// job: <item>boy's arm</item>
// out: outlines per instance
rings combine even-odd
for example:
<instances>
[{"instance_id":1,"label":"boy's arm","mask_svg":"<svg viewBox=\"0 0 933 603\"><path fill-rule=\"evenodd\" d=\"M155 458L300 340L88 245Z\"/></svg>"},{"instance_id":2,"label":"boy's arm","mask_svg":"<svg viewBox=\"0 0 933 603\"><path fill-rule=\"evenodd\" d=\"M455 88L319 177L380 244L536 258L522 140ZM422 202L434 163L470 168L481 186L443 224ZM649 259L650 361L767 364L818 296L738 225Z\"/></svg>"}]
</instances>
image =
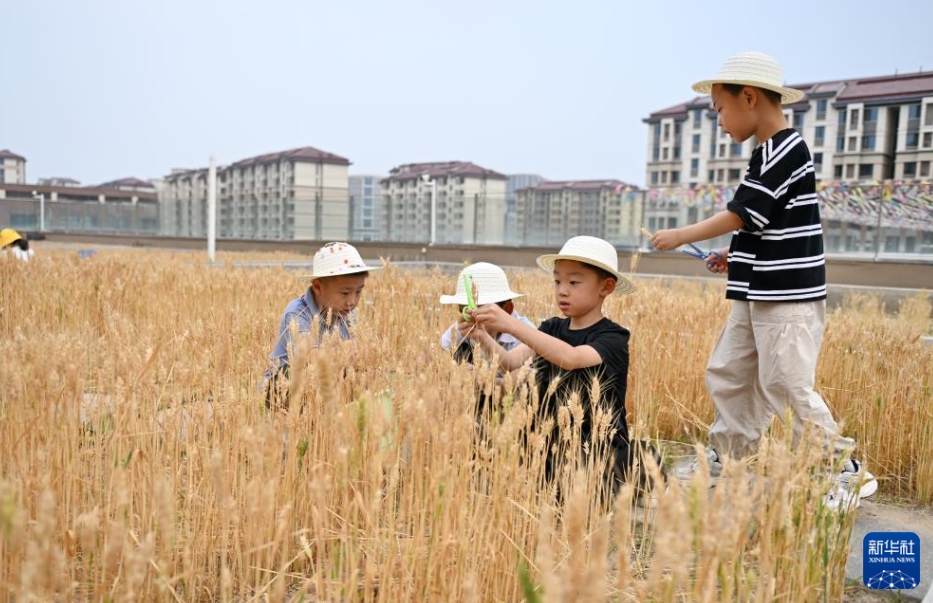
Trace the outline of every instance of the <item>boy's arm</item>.
<instances>
[{"instance_id":1,"label":"boy's arm","mask_svg":"<svg viewBox=\"0 0 933 603\"><path fill-rule=\"evenodd\" d=\"M739 229L743 227L743 222L739 215L729 210L724 210L700 222L680 228L661 230L657 231L652 238L652 246L661 251L675 249L682 245L699 241L713 239Z\"/></svg>"},{"instance_id":2,"label":"boy's arm","mask_svg":"<svg viewBox=\"0 0 933 603\"><path fill-rule=\"evenodd\" d=\"M601 363L602 359L598 352L589 345L573 346L559 339L521 322L505 312L495 304L478 307L471 315L475 323L495 332L506 332L520 340L523 344L506 353L508 360L522 358L516 365L507 367L505 358L499 362L502 367L511 370L520 366L530 355L537 353L552 363L566 370L570 370L595 366ZM481 341L484 348L488 345L487 340L493 344L498 345L484 330Z\"/></svg>"}]
</instances>

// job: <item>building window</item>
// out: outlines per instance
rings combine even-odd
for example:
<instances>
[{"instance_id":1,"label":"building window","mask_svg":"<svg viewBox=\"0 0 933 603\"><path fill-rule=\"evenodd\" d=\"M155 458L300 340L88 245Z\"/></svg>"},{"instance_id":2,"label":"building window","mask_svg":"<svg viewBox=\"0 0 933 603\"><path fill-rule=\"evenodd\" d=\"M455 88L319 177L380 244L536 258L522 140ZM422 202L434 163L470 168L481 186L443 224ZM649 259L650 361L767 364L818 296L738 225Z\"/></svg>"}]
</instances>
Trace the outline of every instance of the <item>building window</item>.
<instances>
[{"instance_id":1,"label":"building window","mask_svg":"<svg viewBox=\"0 0 933 603\"><path fill-rule=\"evenodd\" d=\"M803 130L804 124L804 112L794 112L793 121L793 127L799 132Z\"/></svg>"},{"instance_id":2,"label":"building window","mask_svg":"<svg viewBox=\"0 0 933 603\"><path fill-rule=\"evenodd\" d=\"M908 110L908 119L915 119L919 120L921 116L921 104L918 103L916 104L909 105Z\"/></svg>"},{"instance_id":3,"label":"building window","mask_svg":"<svg viewBox=\"0 0 933 603\"><path fill-rule=\"evenodd\" d=\"M731 181L735 181L740 179L741 175L741 170L739 169L730 169L729 172L729 180Z\"/></svg>"},{"instance_id":4,"label":"building window","mask_svg":"<svg viewBox=\"0 0 933 603\"><path fill-rule=\"evenodd\" d=\"M859 179L871 179L873 176L874 168L874 164L859 164Z\"/></svg>"},{"instance_id":5,"label":"building window","mask_svg":"<svg viewBox=\"0 0 933 603\"><path fill-rule=\"evenodd\" d=\"M926 177L930 176L931 161L921 161L920 164L920 177Z\"/></svg>"},{"instance_id":6,"label":"building window","mask_svg":"<svg viewBox=\"0 0 933 603\"><path fill-rule=\"evenodd\" d=\"M670 124L666 122L663 126L663 140L664 142L668 142L670 138Z\"/></svg>"},{"instance_id":7,"label":"building window","mask_svg":"<svg viewBox=\"0 0 933 603\"><path fill-rule=\"evenodd\" d=\"M654 147L652 155L653 161L658 161L660 156L660 150L658 147Z\"/></svg>"},{"instance_id":8,"label":"building window","mask_svg":"<svg viewBox=\"0 0 933 603\"><path fill-rule=\"evenodd\" d=\"M818 152L813 155L813 159L814 167L815 171L818 172L822 171L823 157L823 152Z\"/></svg>"},{"instance_id":9,"label":"building window","mask_svg":"<svg viewBox=\"0 0 933 603\"><path fill-rule=\"evenodd\" d=\"M917 149L919 140L919 132L908 132L906 136L906 149Z\"/></svg>"},{"instance_id":10,"label":"building window","mask_svg":"<svg viewBox=\"0 0 933 603\"><path fill-rule=\"evenodd\" d=\"M732 143L730 150L730 157L740 157L742 153L742 147L741 143Z\"/></svg>"},{"instance_id":11,"label":"building window","mask_svg":"<svg viewBox=\"0 0 933 603\"><path fill-rule=\"evenodd\" d=\"M698 158L692 158L690 164L690 178L694 178L698 176L699 160Z\"/></svg>"},{"instance_id":12,"label":"building window","mask_svg":"<svg viewBox=\"0 0 933 603\"><path fill-rule=\"evenodd\" d=\"M933 103L929 103L925 105L925 116L924 125L929 126L933 126Z\"/></svg>"},{"instance_id":13,"label":"building window","mask_svg":"<svg viewBox=\"0 0 933 603\"><path fill-rule=\"evenodd\" d=\"M854 169L855 168L854 164L851 164L846 166L846 178L849 179L853 179L855 174Z\"/></svg>"},{"instance_id":14,"label":"building window","mask_svg":"<svg viewBox=\"0 0 933 603\"><path fill-rule=\"evenodd\" d=\"M664 148L662 151L662 159L666 161L667 159L668 161L669 154L669 150L668 148Z\"/></svg>"},{"instance_id":15,"label":"building window","mask_svg":"<svg viewBox=\"0 0 933 603\"><path fill-rule=\"evenodd\" d=\"M668 172L666 171L662 171L661 174L661 183L663 184L667 184L668 178Z\"/></svg>"},{"instance_id":16,"label":"building window","mask_svg":"<svg viewBox=\"0 0 933 603\"><path fill-rule=\"evenodd\" d=\"M841 165L837 165L835 166L834 167L834 178L839 179L843 178L843 166Z\"/></svg>"},{"instance_id":17,"label":"building window","mask_svg":"<svg viewBox=\"0 0 933 603\"><path fill-rule=\"evenodd\" d=\"M719 150L718 157L722 158L726 156L726 145L724 144L720 144L719 146Z\"/></svg>"},{"instance_id":18,"label":"building window","mask_svg":"<svg viewBox=\"0 0 933 603\"><path fill-rule=\"evenodd\" d=\"M853 136L849 137L848 144L848 151L852 152L856 151L857 147L857 137Z\"/></svg>"},{"instance_id":19,"label":"building window","mask_svg":"<svg viewBox=\"0 0 933 603\"><path fill-rule=\"evenodd\" d=\"M693 109L693 129L700 129L702 125L702 109Z\"/></svg>"},{"instance_id":20,"label":"building window","mask_svg":"<svg viewBox=\"0 0 933 603\"><path fill-rule=\"evenodd\" d=\"M865 108L864 113L864 122L868 123L869 122L876 122L878 114L878 110L875 106L870 108Z\"/></svg>"},{"instance_id":21,"label":"building window","mask_svg":"<svg viewBox=\"0 0 933 603\"><path fill-rule=\"evenodd\" d=\"M715 174L714 170L710 169L709 171L708 169L708 182L712 183L713 182L715 181Z\"/></svg>"},{"instance_id":22,"label":"building window","mask_svg":"<svg viewBox=\"0 0 933 603\"><path fill-rule=\"evenodd\" d=\"M840 134L837 138L836 150L837 152L841 152L845 150L845 136Z\"/></svg>"},{"instance_id":23,"label":"building window","mask_svg":"<svg viewBox=\"0 0 933 603\"><path fill-rule=\"evenodd\" d=\"M849 110L849 129L857 129L859 122L860 113L859 109L855 108Z\"/></svg>"},{"instance_id":24,"label":"building window","mask_svg":"<svg viewBox=\"0 0 933 603\"><path fill-rule=\"evenodd\" d=\"M692 142L691 153L700 153L701 135L699 134L694 134L692 138Z\"/></svg>"},{"instance_id":25,"label":"building window","mask_svg":"<svg viewBox=\"0 0 933 603\"><path fill-rule=\"evenodd\" d=\"M672 184L676 184L680 182L680 173L679 169L671 172L671 182Z\"/></svg>"},{"instance_id":26,"label":"building window","mask_svg":"<svg viewBox=\"0 0 933 603\"><path fill-rule=\"evenodd\" d=\"M681 148L680 146L676 146L673 150L673 159L677 160L681 158Z\"/></svg>"},{"instance_id":27,"label":"building window","mask_svg":"<svg viewBox=\"0 0 933 603\"><path fill-rule=\"evenodd\" d=\"M863 136L862 141L862 148L861 146L862 151L871 151L875 149L875 135L870 135L868 136Z\"/></svg>"},{"instance_id":28,"label":"building window","mask_svg":"<svg viewBox=\"0 0 933 603\"><path fill-rule=\"evenodd\" d=\"M821 147L824 145L825 137L825 126L818 126L815 128L814 145L816 147Z\"/></svg>"},{"instance_id":29,"label":"building window","mask_svg":"<svg viewBox=\"0 0 933 603\"><path fill-rule=\"evenodd\" d=\"M720 167L717 171L717 175L716 180L721 183L724 179L724 169Z\"/></svg>"},{"instance_id":30,"label":"building window","mask_svg":"<svg viewBox=\"0 0 933 603\"><path fill-rule=\"evenodd\" d=\"M816 120L825 120L827 111L827 104L828 104L826 99L819 99L816 104Z\"/></svg>"},{"instance_id":31,"label":"building window","mask_svg":"<svg viewBox=\"0 0 933 603\"><path fill-rule=\"evenodd\" d=\"M933 132L925 132L923 135L923 148L929 148L933 147Z\"/></svg>"},{"instance_id":32,"label":"building window","mask_svg":"<svg viewBox=\"0 0 933 603\"><path fill-rule=\"evenodd\" d=\"M655 185L658 184L658 180L659 178L658 173L657 171L653 171L652 173L651 171L651 183Z\"/></svg>"},{"instance_id":33,"label":"building window","mask_svg":"<svg viewBox=\"0 0 933 603\"><path fill-rule=\"evenodd\" d=\"M917 162L912 161L910 162L904 162L903 173L904 178L911 178L916 177Z\"/></svg>"}]
</instances>

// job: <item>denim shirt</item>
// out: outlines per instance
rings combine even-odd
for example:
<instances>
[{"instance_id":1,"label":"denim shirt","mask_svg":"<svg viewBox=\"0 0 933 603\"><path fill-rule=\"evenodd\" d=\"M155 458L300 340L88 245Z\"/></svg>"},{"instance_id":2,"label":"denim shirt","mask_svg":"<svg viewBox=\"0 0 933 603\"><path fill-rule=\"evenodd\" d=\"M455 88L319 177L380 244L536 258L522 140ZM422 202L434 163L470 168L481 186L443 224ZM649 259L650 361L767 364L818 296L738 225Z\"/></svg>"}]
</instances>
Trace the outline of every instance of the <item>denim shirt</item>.
<instances>
[{"instance_id":1,"label":"denim shirt","mask_svg":"<svg viewBox=\"0 0 933 603\"><path fill-rule=\"evenodd\" d=\"M320 316L320 331L314 345L319 345L324 335L332 332L336 329L341 340L347 340L351 337L349 327L355 320L355 312L351 312L348 316L335 319L331 324L326 324L313 298L310 287L302 296L291 301L286 307L280 322L278 338L270 357L274 369L280 369L289 365L288 347L292 340L291 331L291 326L294 322L299 332L310 334L314 318Z\"/></svg>"}]
</instances>

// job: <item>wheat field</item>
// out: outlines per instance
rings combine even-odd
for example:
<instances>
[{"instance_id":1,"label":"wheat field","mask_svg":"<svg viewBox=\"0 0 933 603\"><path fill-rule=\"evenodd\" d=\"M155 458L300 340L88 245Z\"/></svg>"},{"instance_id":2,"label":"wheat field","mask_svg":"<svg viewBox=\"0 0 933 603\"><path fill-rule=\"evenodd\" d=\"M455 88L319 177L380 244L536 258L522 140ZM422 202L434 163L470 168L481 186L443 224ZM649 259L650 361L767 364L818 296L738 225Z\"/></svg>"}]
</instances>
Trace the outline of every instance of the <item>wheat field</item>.
<instances>
[{"instance_id":1,"label":"wheat field","mask_svg":"<svg viewBox=\"0 0 933 603\"><path fill-rule=\"evenodd\" d=\"M721 486L669 484L644 494L627 485L613 498L597 478L602 457L598 443L585 461L568 456L554 484L544 480L545 441L532 426L536 403L529 394L527 370L508 376L494 413L477 423L474 410L477 386L492 392L494 368L457 366L439 347L438 338L455 316L436 299L454 288L454 278L439 271L386 269L370 276L354 341L295 350L292 405L286 413L266 410L259 388L282 308L306 286L297 273L278 268L237 268L236 255L221 256L226 266L207 266L199 254L110 249L85 260L72 251L48 249L27 265L0 261L0 601L841 601L854 513L827 509L822 496L829 486L818 444L791 442L778 422L755 460L728 465ZM933 349L919 343L930 330L931 298L907 298L895 315L885 313L878 299L854 297L830 314L817 377L820 389L881 484L880 496L909 505L933 502ZM721 284L661 283L636 276L637 293L608 300L604 313L632 330L627 417L634 437L657 442L667 465L691 451L713 416L702 371L728 310ZM540 271L510 272L512 289L529 294L515 305L534 322L555 315L548 275ZM560 439L573 448L582 407L574 401L559 414ZM660 484L659 468L647 466L653 481Z\"/></svg>"}]
</instances>

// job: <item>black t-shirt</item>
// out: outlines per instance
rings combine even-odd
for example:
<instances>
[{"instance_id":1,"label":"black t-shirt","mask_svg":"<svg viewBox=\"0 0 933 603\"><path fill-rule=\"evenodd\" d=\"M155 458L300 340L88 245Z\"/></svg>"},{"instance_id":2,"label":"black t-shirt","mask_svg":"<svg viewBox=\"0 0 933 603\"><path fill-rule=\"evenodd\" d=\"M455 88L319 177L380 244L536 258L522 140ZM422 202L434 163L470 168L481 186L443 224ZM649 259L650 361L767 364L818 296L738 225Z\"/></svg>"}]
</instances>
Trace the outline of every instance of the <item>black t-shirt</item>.
<instances>
[{"instance_id":1,"label":"black t-shirt","mask_svg":"<svg viewBox=\"0 0 933 603\"><path fill-rule=\"evenodd\" d=\"M546 320L538 329L573 346L588 345L595 349L602 359L601 364L581 369L565 370L540 356L536 357L534 363L541 408L555 414L559 406L567 404L572 393L579 392L581 403L585 411L582 433L585 442L590 439L590 421L592 386L594 376L599 379L600 388L598 404L612 411L614 433L613 442L616 446L626 446L629 438L627 425L625 404L629 358L629 331L605 317L588 328L575 330L570 328L570 318L554 318ZM548 394L550 383L559 376L558 384L553 394Z\"/></svg>"}]
</instances>

